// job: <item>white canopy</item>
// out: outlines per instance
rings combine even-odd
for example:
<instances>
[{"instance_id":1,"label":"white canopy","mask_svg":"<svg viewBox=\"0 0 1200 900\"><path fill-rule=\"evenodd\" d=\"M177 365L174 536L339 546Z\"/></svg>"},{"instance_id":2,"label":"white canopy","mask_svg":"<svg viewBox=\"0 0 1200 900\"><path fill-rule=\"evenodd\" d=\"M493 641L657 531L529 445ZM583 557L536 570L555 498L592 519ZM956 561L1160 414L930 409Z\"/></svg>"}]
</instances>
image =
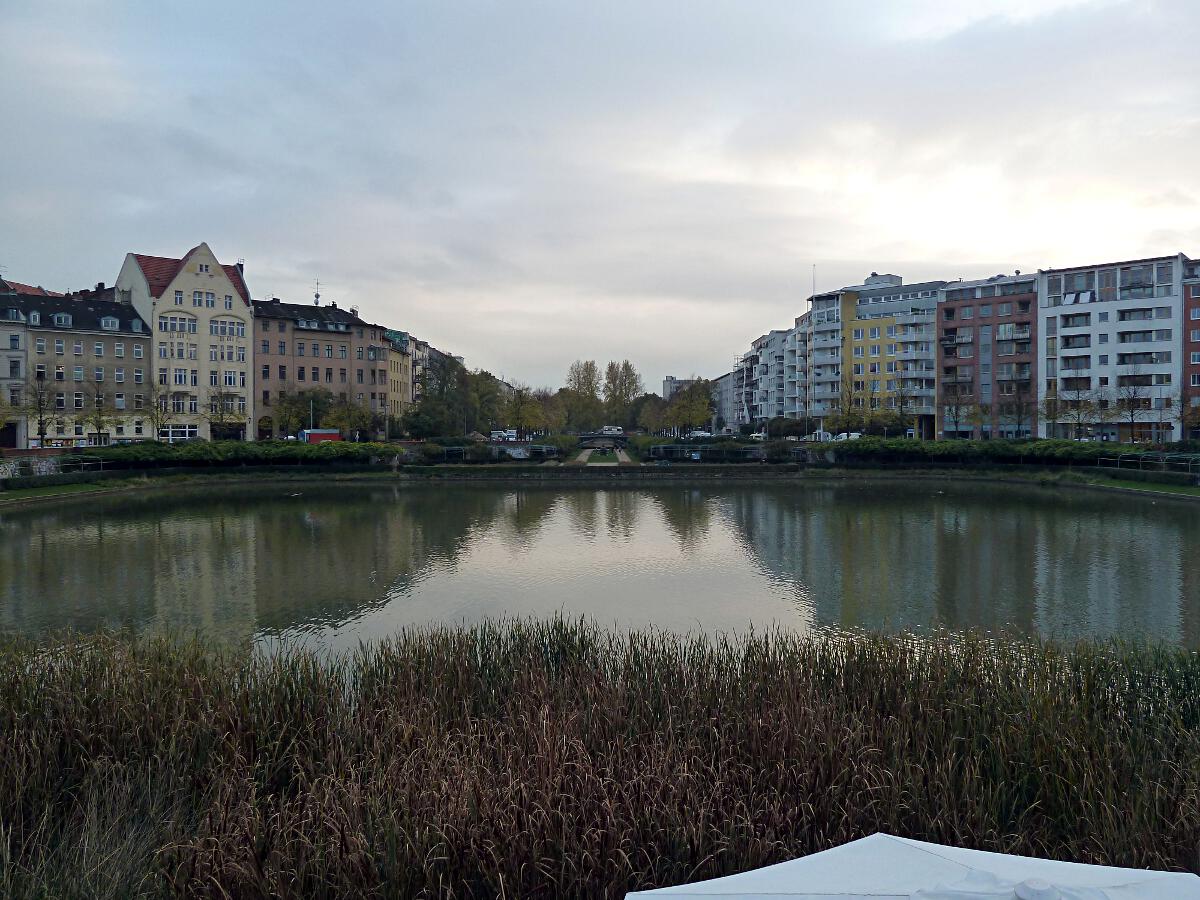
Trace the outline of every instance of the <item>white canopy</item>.
<instances>
[{"instance_id":1,"label":"white canopy","mask_svg":"<svg viewBox=\"0 0 1200 900\"><path fill-rule=\"evenodd\" d=\"M892 836L880 833L822 852L753 871L691 884L630 893L625 898L664 898L668 900L706 900L717 897L735 897L744 900L854 900L858 898L888 898L898 900L1128 900L1200 900L1200 878L1195 875L1062 862L950 847Z\"/></svg>"}]
</instances>

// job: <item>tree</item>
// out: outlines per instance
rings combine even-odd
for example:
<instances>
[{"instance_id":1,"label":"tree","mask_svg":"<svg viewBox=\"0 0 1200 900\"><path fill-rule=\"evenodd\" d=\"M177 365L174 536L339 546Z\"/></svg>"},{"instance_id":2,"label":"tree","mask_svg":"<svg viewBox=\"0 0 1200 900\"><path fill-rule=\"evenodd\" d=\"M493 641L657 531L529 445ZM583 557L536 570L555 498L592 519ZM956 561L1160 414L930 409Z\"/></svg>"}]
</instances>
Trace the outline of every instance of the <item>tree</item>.
<instances>
[{"instance_id":1,"label":"tree","mask_svg":"<svg viewBox=\"0 0 1200 900\"><path fill-rule=\"evenodd\" d=\"M683 431L707 424L711 418L713 407L711 382L700 379L680 391L676 392L666 410L665 420L667 425Z\"/></svg>"},{"instance_id":2,"label":"tree","mask_svg":"<svg viewBox=\"0 0 1200 900\"><path fill-rule=\"evenodd\" d=\"M611 361L607 364L603 389L604 399L607 414L612 424L630 425L630 410L635 400L643 391L642 379L631 362L627 359L619 363Z\"/></svg>"},{"instance_id":3,"label":"tree","mask_svg":"<svg viewBox=\"0 0 1200 900\"><path fill-rule=\"evenodd\" d=\"M1115 394L1115 414L1123 424L1127 424L1129 431L1130 442L1138 441L1137 424L1144 421L1151 406L1150 387L1151 376L1143 374L1138 366L1132 366L1127 374L1118 376L1118 383Z\"/></svg>"},{"instance_id":4,"label":"tree","mask_svg":"<svg viewBox=\"0 0 1200 900\"><path fill-rule=\"evenodd\" d=\"M640 405L637 413L636 424L645 429L648 433L653 434L660 432L665 428L668 403L656 394L647 394L639 399Z\"/></svg>"},{"instance_id":5,"label":"tree","mask_svg":"<svg viewBox=\"0 0 1200 900\"><path fill-rule=\"evenodd\" d=\"M1089 389L1066 389L1061 392L1060 397L1062 408L1060 415L1062 420L1070 427L1072 437L1077 439L1083 436L1084 430L1096 421L1096 415L1097 407L1095 394Z\"/></svg>"},{"instance_id":6,"label":"tree","mask_svg":"<svg viewBox=\"0 0 1200 900\"><path fill-rule=\"evenodd\" d=\"M352 399L347 395L341 395L331 403L320 420L321 426L327 428L336 428L346 438L360 439L364 432L370 437L378 428L377 417L365 404Z\"/></svg>"},{"instance_id":7,"label":"tree","mask_svg":"<svg viewBox=\"0 0 1200 900\"><path fill-rule=\"evenodd\" d=\"M86 434L91 436L93 445L99 446L105 443L102 439L121 418L109 404L104 391L104 384L93 379L87 383L85 390L85 404L83 414L76 416L76 421L84 425Z\"/></svg>"},{"instance_id":8,"label":"tree","mask_svg":"<svg viewBox=\"0 0 1200 900\"><path fill-rule=\"evenodd\" d=\"M543 423L543 427L549 434L560 433L567 425L567 406L558 393L553 392L546 388L541 388L533 393L540 405Z\"/></svg>"},{"instance_id":9,"label":"tree","mask_svg":"<svg viewBox=\"0 0 1200 900\"><path fill-rule=\"evenodd\" d=\"M1026 381L1016 381L1014 385L1013 399L1002 404L1001 413L1009 418L1014 428L1015 435L1019 437L1031 422L1036 409L1035 399L1031 396L1030 383Z\"/></svg>"},{"instance_id":10,"label":"tree","mask_svg":"<svg viewBox=\"0 0 1200 900\"><path fill-rule=\"evenodd\" d=\"M161 439L161 432L175 421L177 414L171 401L170 391L167 385L161 384L152 379L143 386L143 407L142 412L150 427L153 440Z\"/></svg>"},{"instance_id":11,"label":"tree","mask_svg":"<svg viewBox=\"0 0 1200 900\"><path fill-rule=\"evenodd\" d=\"M236 437L239 426L244 430L246 426L245 404L242 396L233 391L224 390L220 387L214 387L209 389L205 400L200 409L200 414L209 424L210 438L214 440L230 439Z\"/></svg>"},{"instance_id":12,"label":"tree","mask_svg":"<svg viewBox=\"0 0 1200 900\"><path fill-rule=\"evenodd\" d=\"M34 424L37 432L40 446L44 447L49 424L55 417L55 401L49 389L43 372L28 378L19 389L18 403L15 408Z\"/></svg>"},{"instance_id":13,"label":"tree","mask_svg":"<svg viewBox=\"0 0 1200 900\"><path fill-rule=\"evenodd\" d=\"M963 424L969 424L973 405L973 384L969 381L953 382L942 384L940 400L942 415L942 425L943 437L948 426L953 429L955 438L959 437Z\"/></svg>"},{"instance_id":14,"label":"tree","mask_svg":"<svg viewBox=\"0 0 1200 900\"><path fill-rule=\"evenodd\" d=\"M565 385L568 390L585 397L599 399L601 391L601 382L598 368L594 360L576 360L570 365Z\"/></svg>"},{"instance_id":15,"label":"tree","mask_svg":"<svg viewBox=\"0 0 1200 900\"><path fill-rule=\"evenodd\" d=\"M1055 389L1051 388L1038 408L1038 416L1044 427L1047 437L1058 437L1056 433L1063 414L1063 404Z\"/></svg>"},{"instance_id":16,"label":"tree","mask_svg":"<svg viewBox=\"0 0 1200 900\"><path fill-rule=\"evenodd\" d=\"M512 392L505 404L505 419L508 425L516 429L519 436L523 437L532 431L539 430L544 427L544 421L542 405L534 395L533 391L527 386L514 383Z\"/></svg>"}]
</instances>

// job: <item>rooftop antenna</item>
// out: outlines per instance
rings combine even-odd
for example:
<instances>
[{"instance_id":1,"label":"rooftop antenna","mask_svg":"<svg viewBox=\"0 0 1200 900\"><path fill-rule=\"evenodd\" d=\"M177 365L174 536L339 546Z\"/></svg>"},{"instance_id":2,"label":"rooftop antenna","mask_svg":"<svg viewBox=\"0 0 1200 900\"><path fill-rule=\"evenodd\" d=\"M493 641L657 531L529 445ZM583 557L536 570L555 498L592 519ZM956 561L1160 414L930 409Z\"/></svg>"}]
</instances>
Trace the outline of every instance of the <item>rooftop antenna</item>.
<instances>
[{"instance_id":1,"label":"rooftop antenna","mask_svg":"<svg viewBox=\"0 0 1200 900\"><path fill-rule=\"evenodd\" d=\"M319 306L320 297L319 286L319 276L315 280L314 306Z\"/></svg>"},{"instance_id":2,"label":"rooftop antenna","mask_svg":"<svg viewBox=\"0 0 1200 900\"><path fill-rule=\"evenodd\" d=\"M814 262L812 265L812 296L815 296L816 291L815 287L816 283L816 265Z\"/></svg>"}]
</instances>

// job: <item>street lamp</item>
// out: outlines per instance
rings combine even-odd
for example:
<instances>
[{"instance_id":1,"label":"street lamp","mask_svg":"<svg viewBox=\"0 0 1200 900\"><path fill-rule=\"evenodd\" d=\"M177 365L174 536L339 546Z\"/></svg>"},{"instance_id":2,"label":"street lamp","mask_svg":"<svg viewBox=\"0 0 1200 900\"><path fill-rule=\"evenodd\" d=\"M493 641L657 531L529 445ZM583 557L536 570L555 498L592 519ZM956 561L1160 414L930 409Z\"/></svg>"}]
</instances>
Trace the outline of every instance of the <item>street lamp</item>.
<instances>
[{"instance_id":1,"label":"street lamp","mask_svg":"<svg viewBox=\"0 0 1200 900\"><path fill-rule=\"evenodd\" d=\"M37 386L37 401L36 410L38 418L39 448L44 448L45 444L46 421L45 410L45 391L44 387L45 377L45 371L36 371L35 379Z\"/></svg>"}]
</instances>

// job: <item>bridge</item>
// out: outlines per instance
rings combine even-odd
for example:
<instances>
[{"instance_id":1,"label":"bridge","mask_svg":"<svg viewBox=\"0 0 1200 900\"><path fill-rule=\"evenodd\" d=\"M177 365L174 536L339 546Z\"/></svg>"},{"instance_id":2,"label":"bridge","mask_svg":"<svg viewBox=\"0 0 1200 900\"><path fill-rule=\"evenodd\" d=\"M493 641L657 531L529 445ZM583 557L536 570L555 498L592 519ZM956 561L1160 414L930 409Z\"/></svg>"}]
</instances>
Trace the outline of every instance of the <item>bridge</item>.
<instances>
[{"instance_id":1,"label":"bridge","mask_svg":"<svg viewBox=\"0 0 1200 900\"><path fill-rule=\"evenodd\" d=\"M592 433L583 433L578 436L580 449L612 449L619 448L624 449L628 444L628 435L613 435L594 432Z\"/></svg>"}]
</instances>

